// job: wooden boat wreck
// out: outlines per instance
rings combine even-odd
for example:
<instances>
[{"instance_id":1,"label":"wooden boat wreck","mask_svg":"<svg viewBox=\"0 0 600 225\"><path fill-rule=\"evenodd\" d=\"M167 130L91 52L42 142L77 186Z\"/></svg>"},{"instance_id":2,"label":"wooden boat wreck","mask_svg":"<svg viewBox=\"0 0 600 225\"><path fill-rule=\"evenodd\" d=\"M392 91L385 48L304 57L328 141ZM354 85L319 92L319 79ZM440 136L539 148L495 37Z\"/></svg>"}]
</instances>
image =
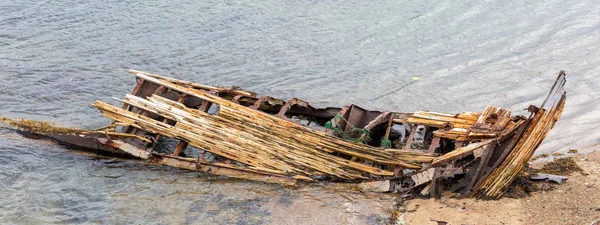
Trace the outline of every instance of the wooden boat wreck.
<instances>
[{"instance_id":1,"label":"wooden boat wreck","mask_svg":"<svg viewBox=\"0 0 600 225\"><path fill-rule=\"evenodd\" d=\"M538 107L532 105L528 109L530 116L514 116L510 110L490 105L481 112L467 112L456 114L429 112L408 113L371 111L352 105L341 108L316 108L301 99L285 100L264 96L237 88L219 88L130 69L137 79L137 84L131 93L120 99L124 104L118 107L98 100L93 104L104 116L113 120L112 124L96 130L86 130L58 127L49 123L25 120L1 119L24 133L45 136L64 144L98 153L141 159L152 163L236 178L291 185L301 182L324 180L342 182L389 181L389 191L410 192L424 196L439 197L442 191L451 190L461 195L495 199L500 197L522 169L560 116L566 100L565 85L565 73L561 71L546 100ZM163 140L174 140L178 142L174 148L159 147Z\"/></svg>"}]
</instances>

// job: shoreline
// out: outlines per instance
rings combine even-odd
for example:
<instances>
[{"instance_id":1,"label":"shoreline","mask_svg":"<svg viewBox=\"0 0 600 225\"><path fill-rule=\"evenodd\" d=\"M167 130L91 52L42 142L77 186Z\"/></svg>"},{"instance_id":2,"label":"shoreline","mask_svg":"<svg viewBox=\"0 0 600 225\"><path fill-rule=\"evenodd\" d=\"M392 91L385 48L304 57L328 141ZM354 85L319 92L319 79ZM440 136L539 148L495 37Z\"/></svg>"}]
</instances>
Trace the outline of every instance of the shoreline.
<instances>
[{"instance_id":1,"label":"shoreline","mask_svg":"<svg viewBox=\"0 0 600 225\"><path fill-rule=\"evenodd\" d=\"M406 211L403 215L405 224L438 224L431 220L445 221L449 224L559 224L592 224L600 219L600 192L597 191L600 185L600 149L585 149L576 154L569 154L564 156L572 156L583 172L573 172L564 184L554 185L555 189L533 192L530 196L517 199L504 197L496 201L478 200L473 198L461 199L456 199L449 196L444 196L440 199L412 199L405 202ZM536 160L530 163L532 168L541 168L549 160Z\"/></svg>"}]
</instances>

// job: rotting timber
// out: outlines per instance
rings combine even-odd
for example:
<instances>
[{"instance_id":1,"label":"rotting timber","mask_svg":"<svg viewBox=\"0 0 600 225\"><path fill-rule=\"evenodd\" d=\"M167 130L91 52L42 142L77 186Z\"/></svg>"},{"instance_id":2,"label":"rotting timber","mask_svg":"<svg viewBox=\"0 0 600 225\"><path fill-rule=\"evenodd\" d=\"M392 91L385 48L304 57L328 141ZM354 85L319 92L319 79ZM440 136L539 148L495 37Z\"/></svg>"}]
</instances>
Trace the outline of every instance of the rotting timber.
<instances>
[{"instance_id":1,"label":"rotting timber","mask_svg":"<svg viewBox=\"0 0 600 225\"><path fill-rule=\"evenodd\" d=\"M316 108L301 99L283 100L246 91L239 88L219 88L130 69L138 82L131 94L119 99L124 104L119 107L98 101L93 104L106 117L113 120L112 124L94 131L59 127L48 123L25 120L1 119L6 123L25 133L42 135L68 145L114 155L136 158L157 164L237 178L292 185L299 181L310 182L317 180L326 180L342 182L364 182L389 180L389 191L415 194L424 196L439 197L444 190L451 190L463 197L499 198L523 168L560 116L566 100L565 85L565 74L562 70L542 107L529 106L529 117L511 115L511 111L500 107L489 106L481 112L468 112L457 114L426 112L407 113L371 111L352 105L341 108ZM165 139L177 140L177 144L172 150L157 147ZM196 149L195 153L185 154L186 149Z\"/></svg>"}]
</instances>

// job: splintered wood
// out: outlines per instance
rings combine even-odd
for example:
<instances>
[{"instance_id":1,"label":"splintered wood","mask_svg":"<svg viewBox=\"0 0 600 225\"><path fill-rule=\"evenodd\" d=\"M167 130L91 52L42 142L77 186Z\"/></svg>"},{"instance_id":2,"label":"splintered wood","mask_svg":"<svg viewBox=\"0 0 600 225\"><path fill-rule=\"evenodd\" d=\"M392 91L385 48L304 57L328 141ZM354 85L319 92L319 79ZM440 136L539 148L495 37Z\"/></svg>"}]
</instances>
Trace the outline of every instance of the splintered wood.
<instances>
[{"instance_id":1,"label":"splintered wood","mask_svg":"<svg viewBox=\"0 0 600 225\"><path fill-rule=\"evenodd\" d=\"M420 162L429 162L434 158L433 154L412 151L392 152L361 144L344 141L320 131L314 130L286 120L245 107L206 93L142 75L137 75L145 80L191 95L218 105L220 110L215 116L195 109L191 109L179 103L157 96L151 96L145 99L128 94L122 102L161 116L177 123L171 125L98 101L94 104L107 118L148 131L170 137L184 140L193 146L258 169L265 169L295 176L311 177L325 174L348 180L366 179L365 173L382 176L394 176L393 172L374 167L332 154L337 153L379 164L415 169L421 168Z\"/></svg>"},{"instance_id":2,"label":"splintered wood","mask_svg":"<svg viewBox=\"0 0 600 225\"><path fill-rule=\"evenodd\" d=\"M471 127L475 123L479 117L481 113L470 113L454 114L450 114L431 112L416 112L409 118L408 118L407 122L412 124L423 125L445 129L446 130L456 128L467 129Z\"/></svg>"},{"instance_id":3,"label":"splintered wood","mask_svg":"<svg viewBox=\"0 0 600 225\"><path fill-rule=\"evenodd\" d=\"M434 167L450 162L450 161L462 158L467 155L471 154L475 151L479 149L484 149L488 147L489 145L493 144L494 139L490 139L485 141L471 144L464 147L457 148L457 149L449 153L443 155L439 157L435 158L431 164Z\"/></svg>"},{"instance_id":4,"label":"splintered wood","mask_svg":"<svg viewBox=\"0 0 600 225\"><path fill-rule=\"evenodd\" d=\"M134 107L137 111L111 105L98 101L94 104L104 115L120 124L180 140L184 143L240 163L242 167L265 173L309 181L322 176L331 176L343 180L390 179L393 175L398 182L411 178L416 185L412 187L400 187L401 190L412 190L425 183L418 193L430 193L438 195L440 179L447 179L463 171L465 178L453 188L467 195L478 192L480 197L499 196L530 157L551 127L550 118L557 120L564 101L564 75L562 71L553 92L562 91L562 100L557 100L552 93L542 108L533 114L533 121L519 116L511 117L511 110L489 105L483 112L471 112L451 114L433 112L397 113L385 112L371 117L372 121L363 121L355 115L369 116L373 112L350 106L341 109L336 117L331 119L333 130L338 126L353 127L358 124L364 124L364 129L370 132L382 126L387 140L393 124L406 124L411 132L407 139L407 145L413 142L419 125L425 128L424 137L431 143L428 152L413 150L405 146L404 150L394 149L385 149L340 139L331 134L300 125L285 118L285 113L295 104L314 109L305 102L297 99L286 102L266 96L258 98L251 92L213 87L132 70L138 79L218 106L218 112L214 115L178 102L153 94L142 96L128 95L122 100L124 104ZM261 112L261 103L278 100L283 109L275 115ZM398 169L393 172L394 167L419 171L418 175L400 176ZM241 97L255 98L255 103L243 107L238 101ZM219 92L236 94L232 101L219 97ZM163 162L182 167L182 163L175 164L171 157L162 157ZM140 111L158 115L160 119L150 118ZM444 140L454 141L454 146L442 145ZM459 169L458 165L473 165ZM179 157L180 161L194 161Z\"/></svg>"},{"instance_id":5,"label":"splintered wood","mask_svg":"<svg viewBox=\"0 0 600 225\"><path fill-rule=\"evenodd\" d=\"M530 117L516 116L508 109L490 106L481 112L466 112L455 114L422 111L413 113L371 111L356 106L317 108L300 99L282 100L235 88L215 87L134 70L129 71L137 77L137 84L132 93L121 99L123 106L114 106L97 100L93 105L106 117L115 121L111 124L95 131L58 127L46 122L0 118L0 121L32 134L40 134L70 145L145 160L152 163L236 178L292 185L299 181L330 180L348 182L366 181L383 182L391 187L381 189L434 197L439 197L444 190L450 190L465 196L476 196L482 198L499 198L523 168L560 116L566 100L565 89L565 73L561 71L549 95L540 108L529 106ZM171 153L160 153L154 149L161 137L176 139L179 143ZM182 154L188 145L200 150L199 156L189 156ZM220 156L207 159L204 154ZM308 123L299 122L304 118Z\"/></svg>"},{"instance_id":6,"label":"splintered wood","mask_svg":"<svg viewBox=\"0 0 600 225\"><path fill-rule=\"evenodd\" d=\"M536 111L531 123L515 147L501 164L501 165L492 172L484 181L480 186L478 191L478 195L483 198L487 198L496 199L501 197L512 182L523 169L532 156L535 151L552 128L561 115L566 101L566 93L564 86L566 80L564 71L561 71L557 80L550 91L549 95L540 108Z\"/></svg>"}]
</instances>

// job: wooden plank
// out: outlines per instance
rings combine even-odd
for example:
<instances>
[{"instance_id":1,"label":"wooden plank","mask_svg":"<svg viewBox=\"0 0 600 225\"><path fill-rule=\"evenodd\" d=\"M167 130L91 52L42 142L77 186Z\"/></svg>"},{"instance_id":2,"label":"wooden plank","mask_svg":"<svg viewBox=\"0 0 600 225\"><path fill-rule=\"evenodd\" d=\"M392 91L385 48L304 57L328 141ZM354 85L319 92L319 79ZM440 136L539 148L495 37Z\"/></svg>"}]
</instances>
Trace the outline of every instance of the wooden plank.
<instances>
[{"instance_id":1,"label":"wooden plank","mask_svg":"<svg viewBox=\"0 0 600 225\"><path fill-rule=\"evenodd\" d=\"M474 132L489 132L498 131L502 130L511 119L511 111L507 109L502 108L493 106L487 106L482 115L479 117L477 121L470 129Z\"/></svg>"},{"instance_id":2,"label":"wooden plank","mask_svg":"<svg viewBox=\"0 0 600 225\"><path fill-rule=\"evenodd\" d=\"M390 117L388 120L388 122L386 130L384 137L385 139L389 139L389 135L390 135L393 124L393 119Z\"/></svg>"},{"instance_id":3,"label":"wooden plank","mask_svg":"<svg viewBox=\"0 0 600 225\"><path fill-rule=\"evenodd\" d=\"M435 153L435 151L439 145L441 140L441 138L439 137L434 137L432 140L431 144L427 152L430 153Z\"/></svg>"},{"instance_id":4,"label":"wooden plank","mask_svg":"<svg viewBox=\"0 0 600 225\"><path fill-rule=\"evenodd\" d=\"M294 105L305 108L310 108L314 109L305 101L295 98L292 99L287 101L286 102L283 106L282 106L280 110L277 114L277 116L281 118L285 118L285 115L287 111L291 109Z\"/></svg>"},{"instance_id":5,"label":"wooden plank","mask_svg":"<svg viewBox=\"0 0 600 225\"><path fill-rule=\"evenodd\" d=\"M442 180L441 176L443 169L441 168L435 168L435 172L433 178L431 182L431 185L430 196L434 198L440 198L441 196L442 189L441 178Z\"/></svg>"},{"instance_id":6,"label":"wooden plank","mask_svg":"<svg viewBox=\"0 0 600 225\"><path fill-rule=\"evenodd\" d=\"M375 174L386 175L388 173L378 169L373 170L366 166L359 164L337 159L337 163L342 163L342 165L352 167L350 168L365 170ZM151 104L147 104L146 106L140 105L134 102L130 102L130 104L135 105L141 108L149 107ZM143 122L143 120L139 120L139 115L137 116L131 115L130 117L138 121L137 123L141 125L140 122ZM196 142L200 139L187 138L187 140L191 144ZM148 126L155 126L156 122L144 124L143 125ZM233 156L229 154L224 154L224 152L219 154L230 158ZM161 115L168 116L166 111L160 111ZM256 161L242 161L245 163L252 163ZM184 134L177 134L176 136L183 137ZM165 131L167 130L162 130L161 133L169 134ZM207 138L216 138L219 136L212 136ZM323 155L321 156L334 157L331 155ZM389 163L399 163L390 160ZM181 123L177 123L177 127L180 127ZM226 145L231 143L219 143ZM240 152L236 152L235 155L239 155ZM231 158L237 161L241 159ZM176 119L174 114L171 118ZM201 135L208 135L210 134L204 133ZM389 175L393 175L393 173L389 172ZM189 130L191 127L184 129ZM213 131L218 132L217 129ZM166 126L165 124L160 126ZM227 140L233 140L228 138ZM279 149L283 151L285 149ZM252 154L255 156L256 153ZM329 172L327 171L321 171L324 172ZM246 142L245 144L250 144ZM337 150L342 150L341 148ZM285 156L290 156L289 154ZM151 127L145 128L147 129ZM215 150L211 149L213 151ZM128 96L131 97L133 96ZM182 120L177 120L180 121ZM154 128L157 129L159 128ZM241 138L236 138L239 139Z\"/></svg>"},{"instance_id":7,"label":"wooden plank","mask_svg":"<svg viewBox=\"0 0 600 225\"><path fill-rule=\"evenodd\" d=\"M223 130L222 119L229 118L239 120L244 120L249 123L259 123L260 126L269 126L269 129L263 131L274 132L278 135L271 135L266 137L271 138L279 138L279 136L290 133L292 140L304 140L313 142L319 140L319 144L327 148L320 148L339 152L345 154L379 162L384 164L389 163L409 166L402 161L383 159L385 158L377 159L386 154L383 150L369 146L343 141L328 135L320 131L311 129L289 121L281 119L265 113L247 108L231 102L222 99L216 96L201 92L196 90L183 87L158 80L139 74L137 76L146 80L146 81L166 86L170 89L184 93L218 104L221 109L218 119L222 120L217 123ZM302 132L302 135L291 134L291 133ZM380 155L376 157L368 156L374 154ZM293 144L284 138L287 144ZM205 119L210 119L210 116L204 116ZM313 147L308 149L315 149ZM347 150L354 149L351 151Z\"/></svg>"},{"instance_id":8,"label":"wooden plank","mask_svg":"<svg viewBox=\"0 0 600 225\"><path fill-rule=\"evenodd\" d=\"M143 159L149 159L151 155L150 153L143 150L120 140L107 140L106 143L102 143L113 147L121 150L135 157Z\"/></svg>"},{"instance_id":9,"label":"wooden plank","mask_svg":"<svg viewBox=\"0 0 600 225\"><path fill-rule=\"evenodd\" d=\"M413 179L415 183L415 186L418 186L425 183L432 181L433 178L435 173L436 168L432 168L425 170L415 174L411 176L411 179Z\"/></svg>"},{"instance_id":10,"label":"wooden plank","mask_svg":"<svg viewBox=\"0 0 600 225\"><path fill-rule=\"evenodd\" d=\"M507 156L505 160L482 182L477 191L477 195L481 198L496 199L501 197L507 189L509 184L517 177L543 140L554 125L562 113L566 99L566 94L564 87L566 80L564 71L561 71L548 96L540 108L536 111L530 124L512 151Z\"/></svg>"},{"instance_id":11,"label":"wooden plank","mask_svg":"<svg viewBox=\"0 0 600 225\"><path fill-rule=\"evenodd\" d=\"M429 113L431 112L415 112L409 119L409 123L412 117L413 118L418 118L428 120L440 121L454 123L463 124L467 124L471 125L475 123L477 121L467 119L463 119L454 117L441 116L434 114Z\"/></svg>"},{"instance_id":12,"label":"wooden plank","mask_svg":"<svg viewBox=\"0 0 600 225\"><path fill-rule=\"evenodd\" d=\"M493 144L498 140L492 139L484 141L477 143L473 143L468 145L464 147L460 147L451 152L444 155L440 156L433 160L431 166L434 167L462 158L472 153L476 150L480 148L487 148L488 144L489 145Z\"/></svg>"},{"instance_id":13,"label":"wooden plank","mask_svg":"<svg viewBox=\"0 0 600 225\"><path fill-rule=\"evenodd\" d=\"M417 129L418 126L414 125L411 127L411 131L407 139L406 138L406 143L403 149L408 150L412 149L411 145L412 145L414 137L416 133Z\"/></svg>"},{"instance_id":14,"label":"wooden plank","mask_svg":"<svg viewBox=\"0 0 600 225\"><path fill-rule=\"evenodd\" d=\"M295 185L296 181L295 178L282 176L278 176L273 174L265 173L259 173L252 171L247 170L249 169L238 167L234 167L231 165L220 164L204 162L198 162L178 160L175 158L163 157L155 161L157 164L170 166L179 168L184 169L197 171L207 173L235 178L251 180L271 183L275 183L287 185Z\"/></svg>"},{"instance_id":15,"label":"wooden plank","mask_svg":"<svg viewBox=\"0 0 600 225\"><path fill-rule=\"evenodd\" d=\"M389 112L383 112L378 116L367 124L364 128L370 132L372 132L373 128L379 125L384 123L388 123L388 127L386 129L386 134L384 134L385 139L386 138L390 135L389 134L391 127L391 113ZM362 139L366 138L367 133L363 133L360 138Z\"/></svg>"},{"instance_id":16,"label":"wooden plank","mask_svg":"<svg viewBox=\"0 0 600 225\"><path fill-rule=\"evenodd\" d=\"M227 92L236 95L250 96L253 97L257 95L254 93L249 92L241 90L230 89L224 88L219 88L202 84L200 84L188 81L177 79L156 74L149 73L141 71L130 69L132 70L127 71L132 74L142 74L146 76L166 81L176 84L184 86L187 86L208 91Z\"/></svg>"},{"instance_id":17,"label":"wooden plank","mask_svg":"<svg viewBox=\"0 0 600 225\"><path fill-rule=\"evenodd\" d=\"M447 121L442 121L426 119L419 118L415 117L412 117L407 120L407 123L429 126L433 127L442 128L444 129L448 127L451 128L460 128L467 129L471 127L471 124L456 123L452 123Z\"/></svg>"},{"instance_id":18,"label":"wooden plank","mask_svg":"<svg viewBox=\"0 0 600 225\"><path fill-rule=\"evenodd\" d=\"M187 148L188 144L186 141L179 141L179 142L176 147L173 154L175 156L180 156L183 151Z\"/></svg>"},{"instance_id":19,"label":"wooden plank","mask_svg":"<svg viewBox=\"0 0 600 225\"><path fill-rule=\"evenodd\" d=\"M144 80L142 79L136 79L136 85L132 91L131 94L133 95L137 95L144 82ZM122 107L124 109L128 109L129 105L128 105L124 103Z\"/></svg>"},{"instance_id":20,"label":"wooden plank","mask_svg":"<svg viewBox=\"0 0 600 225\"><path fill-rule=\"evenodd\" d=\"M491 149L486 149L492 147L486 146L488 147L483 149L481 157L479 157L479 164L476 166L471 167L471 170L475 170L471 179L466 187L466 191L464 194L465 196L469 196L474 192L475 186L480 179L481 181L481 179L487 171L488 170L487 166L491 157L493 152L493 148Z\"/></svg>"},{"instance_id":21,"label":"wooden plank","mask_svg":"<svg viewBox=\"0 0 600 225\"><path fill-rule=\"evenodd\" d=\"M152 162L157 164L170 166L184 169L193 170L218 175L251 180L289 185L295 185L296 182L294 178L273 174L273 171L265 172L261 172L248 168L233 165L229 165L217 163L211 163L203 161L195 161L191 158L186 159L179 157L169 157L166 155L157 154L148 152L126 143L119 140L108 140L106 144L119 149L141 159L152 159Z\"/></svg>"}]
</instances>

